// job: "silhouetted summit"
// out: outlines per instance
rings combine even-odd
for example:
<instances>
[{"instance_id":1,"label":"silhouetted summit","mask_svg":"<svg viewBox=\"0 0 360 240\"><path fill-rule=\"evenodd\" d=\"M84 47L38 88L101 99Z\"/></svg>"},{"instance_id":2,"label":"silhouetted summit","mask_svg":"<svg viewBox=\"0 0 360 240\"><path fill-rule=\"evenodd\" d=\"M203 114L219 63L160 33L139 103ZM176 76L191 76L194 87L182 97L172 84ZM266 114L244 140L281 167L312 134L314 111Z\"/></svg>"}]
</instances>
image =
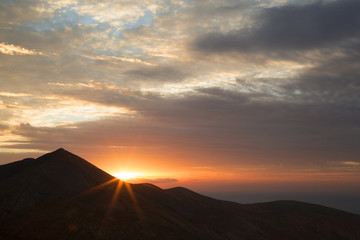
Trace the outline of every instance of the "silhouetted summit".
<instances>
[{"instance_id":1,"label":"silhouetted summit","mask_svg":"<svg viewBox=\"0 0 360 240\"><path fill-rule=\"evenodd\" d=\"M176 240L229 240L246 239L291 240L309 239L318 240L339 239L360 240L360 216L317 205L293 201L280 201L257 204L241 204L213 199L181 187L164 190L151 184L129 184L115 178L81 158L61 148L36 159L30 158L0 166L0 240L20 240L31 239L36 240L61 239L100 239L105 240L119 239L129 240L138 239L153 240L157 239Z\"/></svg>"},{"instance_id":2,"label":"silhouetted summit","mask_svg":"<svg viewBox=\"0 0 360 240\"><path fill-rule=\"evenodd\" d=\"M112 176L103 171L81 158L61 148L53 152L44 155L36 159L29 158L16 162L0 166L0 200L0 209L8 213L15 211L32 207L39 203L57 200L65 198L86 190L114 178Z\"/></svg>"}]
</instances>

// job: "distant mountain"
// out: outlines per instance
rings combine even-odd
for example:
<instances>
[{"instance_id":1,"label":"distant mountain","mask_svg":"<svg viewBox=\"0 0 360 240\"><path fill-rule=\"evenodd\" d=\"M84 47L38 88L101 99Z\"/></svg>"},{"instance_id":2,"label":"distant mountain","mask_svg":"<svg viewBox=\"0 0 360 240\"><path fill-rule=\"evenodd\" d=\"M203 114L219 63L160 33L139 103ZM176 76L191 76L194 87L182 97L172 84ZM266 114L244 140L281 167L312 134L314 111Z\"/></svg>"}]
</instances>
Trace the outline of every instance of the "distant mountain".
<instances>
[{"instance_id":1,"label":"distant mountain","mask_svg":"<svg viewBox=\"0 0 360 240\"><path fill-rule=\"evenodd\" d=\"M360 216L317 205L293 201L280 201L257 204L242 204L212 199L181 187L164 190L150 184L129 184L115 178L81 158L63 149L59 149L35 159L28 159L0 166L0 240L7 240L90 239L113 240L153 239L176 240L236 240L243 239L258 240L336 239L360 240Z\"/></svg>"}]
</instances>

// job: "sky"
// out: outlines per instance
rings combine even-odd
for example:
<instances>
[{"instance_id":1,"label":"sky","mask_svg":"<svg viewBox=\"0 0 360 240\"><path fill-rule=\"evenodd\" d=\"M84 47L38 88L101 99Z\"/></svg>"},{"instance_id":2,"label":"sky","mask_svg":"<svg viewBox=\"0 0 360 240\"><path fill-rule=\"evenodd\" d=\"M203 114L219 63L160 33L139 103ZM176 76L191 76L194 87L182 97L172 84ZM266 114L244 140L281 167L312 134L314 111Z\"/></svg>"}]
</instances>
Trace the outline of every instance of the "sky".
<instances>
[{"instance_id":1,"label":"sky","mask_svg":"<svg viewBox=\"0 0 360 240\"><path fill-rule=\"evenodd\" d=\"M141 0L125 1L63 0L1 0L0 8L0 165L27 157L35 157L62 147L82 157L111 174L125 171L135 173L138 182L147 181L165 188L180 185L202 192L215 193L233 193L250 192L258 194L263 192L305 194L311 193L344 196L358 193L360 182L360 3L356 0L197 0Z\"/></svg>"}]
</instances>

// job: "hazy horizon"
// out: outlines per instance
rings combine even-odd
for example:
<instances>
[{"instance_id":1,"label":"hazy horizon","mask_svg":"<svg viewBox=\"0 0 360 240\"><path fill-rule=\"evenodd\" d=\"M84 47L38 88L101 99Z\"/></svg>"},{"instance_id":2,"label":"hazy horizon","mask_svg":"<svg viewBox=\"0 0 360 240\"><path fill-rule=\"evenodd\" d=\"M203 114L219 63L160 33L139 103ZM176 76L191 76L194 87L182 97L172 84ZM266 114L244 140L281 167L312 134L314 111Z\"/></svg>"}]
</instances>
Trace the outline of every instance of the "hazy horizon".
<instances>
[{"instance_id":1,"label":"hazy horizon","mask_svg":"<svg viewBox=\"0 0 360 240\"><path fill-rule=\"evenodd\" d=\"M243 204L269 202L280 200L293 200L317 204L345 211L360 215L360 194L356 188L340 189L342 190L337 192L330 188L322 189L321 191L313 190L314 188L320 189L321 185L314 186L308 190L304 187L296 188L294 183L286 185L285 183L281 188L277 184L269 183L265 188L263 184L246 182L237 184L231 183L213 183L216 187L210 187L205 182L189 180L187 181L179 181L173 178L143 178L129 175L131 176L125 176L124 181L131 183L150 183L155 185L164 189L168 189L176 187L186 187L201 194L217 199L236 202ZM112 175L121 179L121 176ZM302 184L297 183L297 187L301 186ZM14 161L10 161L7 163L11 163Z\"/></svg>"}]
</instances>

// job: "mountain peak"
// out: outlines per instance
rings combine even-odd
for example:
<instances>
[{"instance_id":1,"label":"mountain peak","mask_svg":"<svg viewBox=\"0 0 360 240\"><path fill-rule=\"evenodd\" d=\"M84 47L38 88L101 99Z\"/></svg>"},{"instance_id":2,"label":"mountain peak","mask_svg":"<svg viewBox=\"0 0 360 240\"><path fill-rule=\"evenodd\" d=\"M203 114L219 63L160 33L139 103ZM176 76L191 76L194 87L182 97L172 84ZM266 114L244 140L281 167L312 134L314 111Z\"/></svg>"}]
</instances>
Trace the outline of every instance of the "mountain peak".
<instances>
[{"instance_id":1,"label":"mountain peak","mask_svg":"<svg viewBox=\"0 0 360 240\"><path fill-rule=\"evenodd\" d=\"M113 177L95 166L89 162L82 158L68 151L63 148L59 148L59 149L41 156L35 160L38 162L39 166L40 165L48 171L52 169L56 172L59 171L61 175L66 175L67 178L72 174L75 176L83 176L87 179L92 179L98 183L104 182L108 180Z\"/></svg>"},{"instance_id":2,"label":"mountain peak","mask_svg":"<svg viewBox=\"0 0 360 240\"><path fill-rule=\"evenodd\" d=\"M70 154L75 156L75 155L68 151L63 148L58 148L57 150L50 152L44 155L59 155Z\"/></svg>"},{"instance_id":3,"label":"mountain peak","mask_svg":"<svg viewBox=\"0 0 360 240\"><path fill-rule=\"evenodd\" d=\"M94 166L85 160L78 156L68 151L63 148L60 148L56 150L48 153L41 156L36 159L39 164L42 161L46 161L59 162L59 164L63 164L64 162L68 162L74 164L81 164L81 165L85 164L90 165L93 167L96 167Z\"/></svg>"},{"instance_id":4,"label":"mountain peak","mask_svg":"<svg viewBox=\"0 0 360 240\"><path fill-rule=\"evenodd\" d=\"M62 148L60 148L55 151L43 155L36 159L27 159L2 166L0 166L0 174L5 173L6 177L0 176L0 189L2 189L0 196L14 196L13 200L9 199L6 201L14 203L9 208L11 211L19 209L31 208L37 204L51 200L58 200L73 196L115 178L80 157ZM0 211L1 209L1 200L0 202Z\"/></svg>"},{"instance_id":5,"label":"mountain peak","mask_svg":"<svg viewBox=\"0 0 360 240\"><path fill-rule=\"evenodd\" d=\"M63 148L60 148L54 151L55 152L69 152Z\"/></svg>"}]
</instances>

